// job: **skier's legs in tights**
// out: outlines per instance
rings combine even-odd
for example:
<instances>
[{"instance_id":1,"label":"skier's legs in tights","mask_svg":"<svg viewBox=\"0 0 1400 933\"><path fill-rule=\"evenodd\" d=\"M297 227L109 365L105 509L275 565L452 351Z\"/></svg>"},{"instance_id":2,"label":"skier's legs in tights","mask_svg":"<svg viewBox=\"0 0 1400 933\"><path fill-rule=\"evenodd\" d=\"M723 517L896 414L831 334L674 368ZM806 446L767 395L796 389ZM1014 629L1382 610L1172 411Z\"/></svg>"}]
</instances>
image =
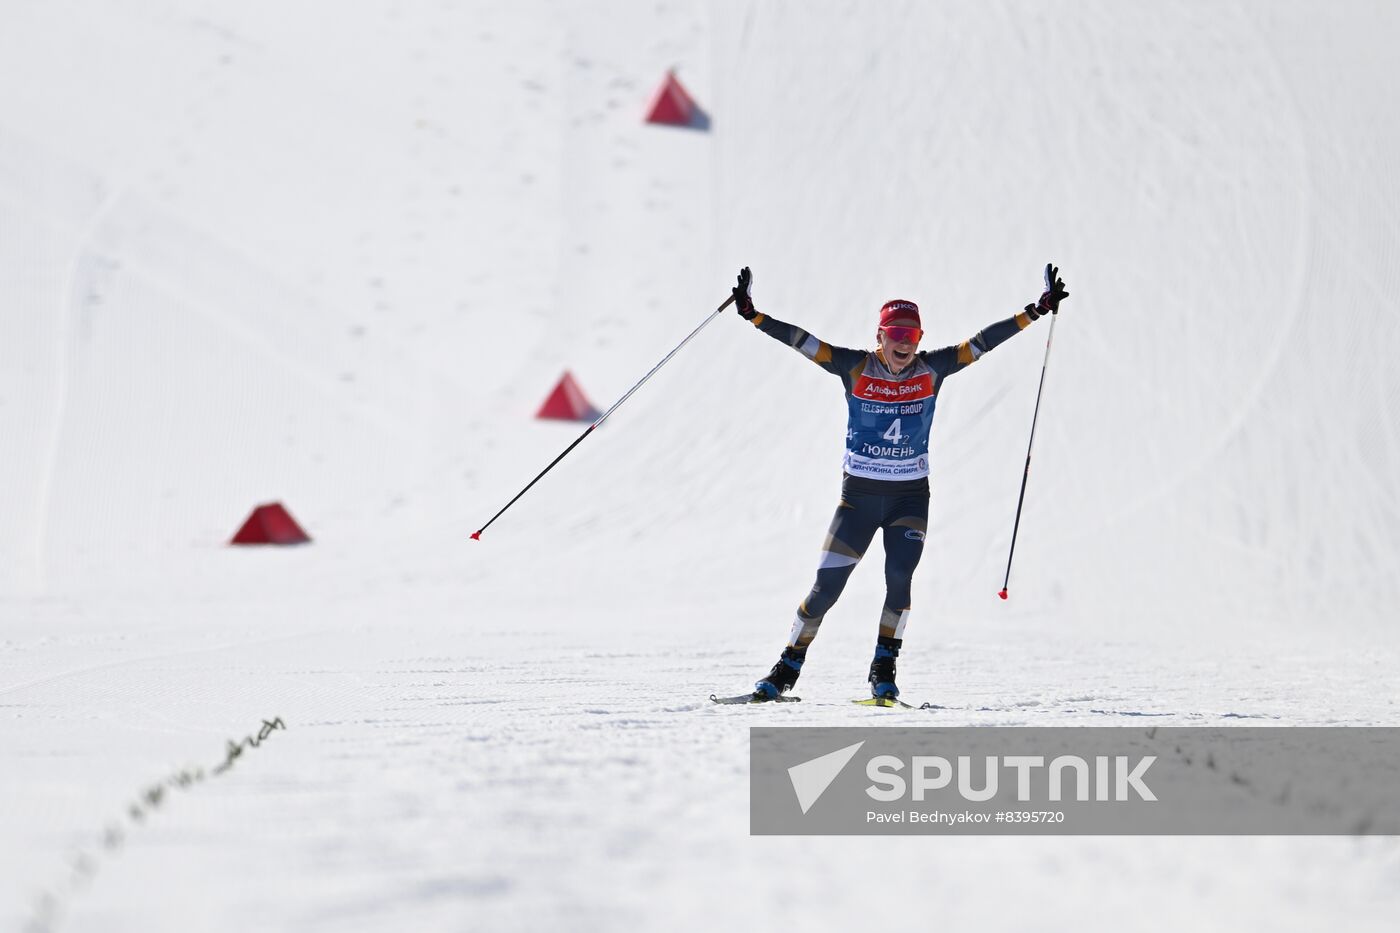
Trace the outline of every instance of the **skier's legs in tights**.
<instances>
[{"instance_id":1,"label":"skier's legs in tights","mask_svg":"<svg viewBox=\"0 0 1400 933\"><path fill-rule=\"evenodd\" d=\"M879 635L881 639L892 639L894 648L899 646L911 605L912 576L921 558L927 528L928 494L898 497L892 501L882 521L885 555L886 597L880 618Z\"/></svg>"},{"instance_id":2,"label":"skier's legs in tights","mask_svg":"<svg viewBox=\"0 0 1400 933\"><path fill-rule=\"evenodd\" d=\"M823 548L816 580L810 592L798 608L788 642L790 647L804 651L816 636L823 618L837 600L852 572L869 546L880 524L881 516L869 497L852 497L854 502L843 498L835 512Z\"/></svg>"}]
</instances>

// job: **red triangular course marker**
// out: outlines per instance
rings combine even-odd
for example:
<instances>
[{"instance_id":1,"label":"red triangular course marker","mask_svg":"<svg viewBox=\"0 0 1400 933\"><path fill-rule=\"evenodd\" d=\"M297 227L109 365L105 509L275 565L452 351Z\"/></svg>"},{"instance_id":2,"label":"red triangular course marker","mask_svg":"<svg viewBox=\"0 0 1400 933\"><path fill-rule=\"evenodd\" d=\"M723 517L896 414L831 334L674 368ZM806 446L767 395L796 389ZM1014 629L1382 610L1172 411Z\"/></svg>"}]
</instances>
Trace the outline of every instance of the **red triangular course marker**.
<instances>
[{"instance_id":1,"label":"red triangular course marker","mask_svg":"<svg viewBox=\"0 0 1400 933\"><path fill-rule=\"evenodd\" d=\"M269 503L257 506L230 542L233 545L285 545L309 543L311 539L281 503Z\"/></svg>"},{"instance_id":2,"label":"red triangular course marker","mask_svg":"<svg viewBox=\"0 0 1400 933\"><path fill-rule=\"evenodd\" d=\"M566 370L559 382L536 414L536 418L585 422L591 422L597 419L600 413L586 398L570 373Z\"/></svg>"},{"instance_id":3,"label":"red triangular course marker","mask_svg":"<svg viewBox=\"0 0 1400 933\"><path fill-rule=\"evenodd\" d=\"M646 119L648 123L703 129L708 128L708 117L695 102L676 77L674 71L668 71L667 76L657 93Z\"/></svg>"}]
</instances>

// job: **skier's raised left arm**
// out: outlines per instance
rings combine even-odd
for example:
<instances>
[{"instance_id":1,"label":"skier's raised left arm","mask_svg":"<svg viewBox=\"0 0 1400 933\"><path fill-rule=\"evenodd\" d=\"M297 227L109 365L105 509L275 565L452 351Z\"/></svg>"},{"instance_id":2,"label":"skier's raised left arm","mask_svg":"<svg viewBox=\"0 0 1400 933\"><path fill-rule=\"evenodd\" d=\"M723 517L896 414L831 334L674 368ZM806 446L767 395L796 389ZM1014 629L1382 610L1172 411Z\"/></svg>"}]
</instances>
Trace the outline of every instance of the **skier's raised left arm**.
<instances>
[{"instance_id":1,"label":"skier's raised left arm","mask_svg":"<svg viewBox=\"0 0 1400 933\"><path fill-rule=\"evenodd\" d=\"M1060 301L1069 296L1055 266L1047 264L1045 271L1045 289L1036 303L1027 305L1022 312L984 328L966 342L919 354L934 371L946 376L966 368L986 353L1029 326L1031 322L1047 314L1057 314Z\"/></svg>"}]
</instances>

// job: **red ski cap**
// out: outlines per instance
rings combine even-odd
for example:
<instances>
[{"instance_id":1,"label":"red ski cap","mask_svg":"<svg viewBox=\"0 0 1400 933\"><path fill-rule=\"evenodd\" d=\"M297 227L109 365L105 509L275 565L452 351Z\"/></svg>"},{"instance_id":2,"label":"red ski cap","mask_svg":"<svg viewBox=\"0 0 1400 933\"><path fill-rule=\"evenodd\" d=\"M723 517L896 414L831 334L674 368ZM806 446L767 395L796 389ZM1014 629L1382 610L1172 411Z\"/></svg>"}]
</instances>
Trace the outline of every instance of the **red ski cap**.
<instances>
[{"instance_id":1,"label":"red ski cap","mask_svg":"<svg viewBox=\"0 0 1400 933\"><path fill-rule=\"evenodd\" d=\"M898 321L912 321L915 326L921 327L918 305L911 301L900 299L895 299L887 302L882 306L880 314L880 326L884 327Z\"/></svg>"}]
</instances>

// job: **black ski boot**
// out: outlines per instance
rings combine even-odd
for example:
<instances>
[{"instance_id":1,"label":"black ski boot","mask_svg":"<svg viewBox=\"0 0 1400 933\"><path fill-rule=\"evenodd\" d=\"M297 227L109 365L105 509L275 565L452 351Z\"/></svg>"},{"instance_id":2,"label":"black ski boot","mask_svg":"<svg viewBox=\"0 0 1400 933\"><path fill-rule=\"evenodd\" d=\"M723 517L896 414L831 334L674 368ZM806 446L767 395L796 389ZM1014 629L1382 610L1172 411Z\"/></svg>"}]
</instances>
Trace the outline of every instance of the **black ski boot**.
<instances>
[{"instance_id":1,"label":"black ski boot","mask_svg":"<svg viewBox=\"0 0 1400 933\"><path fill-rule=\"evenodd\" d=\"M754 692L755 698L776 699L791 690L799 676L801 667L805 659L806 648L786 647L780 658L766 677L756 682Z\"/></svg>"},{"instance_id":2,"label":"black ski boot","mask_svg":"<svg viewBox=\"0 0 1400 933\"><path fill-rule=\"evenodd\" d=\"M868 679L873 697L893 699L899 697L899 690L895 682L896 674L896 662L903 639L890 638L881 636L878 640L874 658L871 664Z\"/></svg>"}]
</instances>

